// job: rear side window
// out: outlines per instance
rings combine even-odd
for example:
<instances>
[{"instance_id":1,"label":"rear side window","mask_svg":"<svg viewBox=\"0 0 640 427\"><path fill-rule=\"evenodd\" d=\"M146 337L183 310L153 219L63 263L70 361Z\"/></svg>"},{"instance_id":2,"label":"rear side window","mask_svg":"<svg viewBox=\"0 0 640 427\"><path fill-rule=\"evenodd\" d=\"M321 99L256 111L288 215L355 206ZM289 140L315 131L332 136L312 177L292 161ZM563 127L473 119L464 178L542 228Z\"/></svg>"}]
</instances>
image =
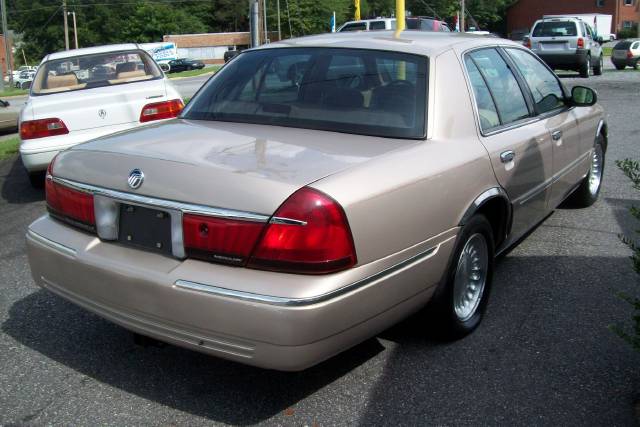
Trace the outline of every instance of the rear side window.
<instances>
[{"instance_id":1,"label":"rear side window","mask_svg":"<svg viewBox=\"0 0 640 427\"><path fill-rule=\"evenodd\" d=\"M151 59L147 53L142 51L120 51L67 58L48 61L40 66L32 87L32 95L42 95L130 83L161 78L162 74L155 62Z\"/></svg>"},{"instance_id":2,"label":"rear side window","mask_svg":"<svg viewBox=\"0 0 640 427\"><path fill-rule=\"evenodd\" d=\"M500 125L500 121L495 104L495 103L483 77L473 61L469 56L465 56L465 63L472 86L477 107L482 130L487 131Z\"/></svg>"},{"instance_id":3,"label":"rear side window","mask_svg":"<svg viewBox=\"0 0 640 427\"><path fill-rule=\"evenodd\" d=\"M506 125L530 116L528 108L523 94L514 75L498 52L494 48L477 50L467 55L477 68L492 96L501 125Z\"/></svg>"},{"instance_id":4,"label":"rear side window","mask_svg":"<svg viewBox=\"0 0 640 427\"><path fill-rule=\"evenodd\" d=\"M529 88L534 100L536 112L542 114L565 106L564 95L563 91L555 75L530 53L520 49L505 49L513 61L524 78L526 83Z\"/></svg>"},{"instance_id":5,"label":"rear side window","mask_svg":"<svg viewBox=\"0 0 640 427\"><path fill-rule=\"evenodd\" d=\"M625 50L629 49L632 44L632 42L628 41L621 41L615 45L614 50Z\"/></svg>"},{"instance_id":6,"label":"rear side window","mask_svg":"<svg viewBox=\"0 0 640 427\"><path fill-rule=\"evenodd\" d=\"M532 33L532 37L548 37L571 36L577 36L577 30L576 23L572 21L540 21L535 27Z\"/></svg>"},{"instance_id":7,"label":"rear side window","mask_svg":"<svg viewBox=\"0 0 640 427\"><path fill-rule=\"evenodd\" d=\"M640 46L640 42L635 42L632 46L631 48L634 49L638 49Z\"/></svg>"},{"instance_id":8,"label":"rear side window","mask_svg":"<svg viewBox=\"0 0 640 427\"><path fill-rule=\"evenodd\" d=\"M360 23L353 23L345 25L340 31L342 32L349 31L356 31L367 30L365 21Z\"/></svg>"},{"instance_id":9,"label":"rear side window","mask_svg":"<svg viewBox=\"0 0 640 427\"><path fill-rule=\"evenodd\" d=\"M396 52L340 48L274 48L248 52L238 56L211 79L189 104L181 117L186 119L274 125L396 138L424 138L426 118L427 57Z\"/></svg>"},{"instance_id":10,"label":"rear side window","mask_svg":"<svg viewBox=\"0 0 640 427\"><path fill-rule=\"evenodd\" d=\"M384 21L373 21L369 23L369 29L372 30L382 30L386 29L386 26Z\"/></svg>"}]
</instances>

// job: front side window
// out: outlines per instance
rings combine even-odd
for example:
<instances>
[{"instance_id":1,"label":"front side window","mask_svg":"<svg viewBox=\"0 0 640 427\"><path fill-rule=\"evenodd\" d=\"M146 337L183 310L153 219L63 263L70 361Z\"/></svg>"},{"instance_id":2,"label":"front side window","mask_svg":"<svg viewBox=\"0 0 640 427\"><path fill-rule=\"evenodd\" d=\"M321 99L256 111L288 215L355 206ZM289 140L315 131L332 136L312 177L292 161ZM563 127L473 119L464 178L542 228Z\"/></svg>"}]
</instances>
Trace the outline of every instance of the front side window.
<instances>
[{"instance_id":1,"label":"front side window","mask_svg":"<svg viewBox=\"0 0 640 427\"><path fill-rule=\"evenodd\" d=\"M532 33L532 37L552 37L573 36L577 36L577 30L576 23L572 21L540 21L535 27Z\"/></svg>"},{"instance_id":2,"label":"front side window","mask_svg":"<svg viewBox=\"0 0 640 427\"><path fill-rule=\"evenodd\" d=\"M557 109L565 107L564 94L560 84L554 74L530 53L520 49L506 49L509 55L517 66L532 94L537 114L542 114Z\"/></svg>"},{"instance_id":3,"label":"front side window","mask_svg":"<svg viewBox=\"0 0 640 427\"><path fill-rule=\"evenodd\" d=\"M491 94L497 110L501 125L506 125L521 120L530 116L528 108L523 94L514 75L498 51L492 48L482 49L471 52L468 56L476 67L486 84Z\"/></svg>"},{"instance_id":4,"label":"front side window","mask_svg":"<svg viewBox=\"0 0 640 427\"><path fill-rule=\"evenodd\" d=\"M102 87L154 79L163 77L155 62L144 51L122 51L81 56L47 61L39 67L36 77L32 86L32 94L41 95Z\"/></svg>"},{"instance_id":5,"label":"front side window","mask_svg":"<svg viewBox=\"0 0 640 427\"><path fill-rule=\"evenodd\" d=\"M265 124L398 138L423 138L425 133L426 103L427 59L421 56L393 52L342 48L273 48L244 53L220 71L188 105L181 117L185 119Z\"/></svg>"}]
</instances>

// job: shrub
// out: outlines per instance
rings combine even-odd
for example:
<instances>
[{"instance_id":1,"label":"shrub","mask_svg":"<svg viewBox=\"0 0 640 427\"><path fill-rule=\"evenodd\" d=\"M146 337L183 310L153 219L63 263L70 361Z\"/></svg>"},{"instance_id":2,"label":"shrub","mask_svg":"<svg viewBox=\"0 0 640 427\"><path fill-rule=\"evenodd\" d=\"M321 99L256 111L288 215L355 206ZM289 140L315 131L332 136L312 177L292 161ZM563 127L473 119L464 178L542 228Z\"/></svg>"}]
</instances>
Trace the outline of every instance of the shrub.
<instances>
[{"instance_id":1,"label":"shrub","mask_svg":"<svg viewBox=\"0 0 640 427\"><path fill-rule=\"evenodd\" d=\"M612 326L612 330L631 345L631 346L640 352L640 299L621 292L620 297L631 305L635 311L632 320L631 330L618 325ZM640 163L637 161L626 159L621 161L616 161L616 164L622 171L632 182L634 189L640 191ZM640 247L634 238L626 236L621 236L621 240L632 250L631 260L636 273L640 274ZM640 209L633 205L630 209L631 215L640 221ZM635 231L640 236L640 229Z\"/></svg>"}]
</instances>

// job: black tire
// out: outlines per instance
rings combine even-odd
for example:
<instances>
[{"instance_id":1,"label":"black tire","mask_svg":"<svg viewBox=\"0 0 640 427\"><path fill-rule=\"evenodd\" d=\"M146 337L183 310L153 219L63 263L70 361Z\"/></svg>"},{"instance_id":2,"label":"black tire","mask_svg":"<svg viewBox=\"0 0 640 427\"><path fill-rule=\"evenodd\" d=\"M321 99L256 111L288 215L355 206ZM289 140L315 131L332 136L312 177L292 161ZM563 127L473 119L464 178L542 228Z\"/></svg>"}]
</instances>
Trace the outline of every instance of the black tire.
<instances>
[{"instance_id":1,"label":"black tire","mask_svg":"<svg viewBox=\"0 0 640 427\"><path fill-rule=\"evenodd\" d=\"M585 63L580 67L579 74L580 72L580 77L584 78L588 78L590 76L591 70L591 57L587 55L587 59Z\"/></svg>"},{"instance_id":2,"label":"black tire","mask_svg":"<svg viewBox=\"0 0 640 427\"><path fill-rule=\"evenodd\" d=\"M634 62L633 66L634 70L638 70L640 67L640 59L638 59Z\"/></svg>"},{"instance_id":3,"label":"black tire","mask_svg":"<svg viewBox=\"0 0 640 427\"><path fill-rule=\"evenodd\" d=\"M570 206L580 208L585 208L591 206L597 201L602 185L604 174L605 157L604 142L604 137L600 134L595 141L594 155L592 158L592 164L589 172L580 184L578 188L573 192L567 200ZM594 167L599 167L599 176L596 189L592 183ZM596 165L596 154L599 156Z\"/></svg>"},{"instance_id":4,"label":"black tire","mask_svg":"<svg viewBox=\"0 0 640 427\"><path fill-rule=\"evenodd\" d=\"M618 70L623 70L625 67L625 65L619 64L614 64L615 68Z\"/></svg>"},{"instance_id":5,"label":"black tire","mask_svg":"<svg viewBox=\"0 0 640 427\"><path fill-rule=\"evenodd\" d=\"M479 324L483 316L489 296L493 274L494 254L494 247L493 232L490 224L484 215L477 214L470 219L460 232L445 280L439 287L427 307L425 313L428 320L432 326L433 334L436 338L449 341L461 338L472 332ZM484 285L474 309L467 317L461 318L456 309L455 298L456 278L460 273L463 251L472 239L478 239L478 235L482 237L486 243L487 255Z\"/></svg>"},{"instance_id":6,"label":"black tire","mask_svg":"<svg viewBox=\"0 0 640 427\"><path fill-rule=\"evenodd\" d=\"M40 171L38 172L29 172L28 175L30 183L33 188L40 189L44 187L45 181L45 177L46 173L44 171Z\"/></svg>"},{"instance_id":7,"label":"black tire","mask_svg":"<svg viewBox=\"0 0 640 427\"><path fill-rule=\"evenodd\" d=\"M603 70L603 66L604 60L602 55L601 55L597 63L593 68L593 74L597 76L603 75L602 74Z\"/></svg>"}]
</instances>

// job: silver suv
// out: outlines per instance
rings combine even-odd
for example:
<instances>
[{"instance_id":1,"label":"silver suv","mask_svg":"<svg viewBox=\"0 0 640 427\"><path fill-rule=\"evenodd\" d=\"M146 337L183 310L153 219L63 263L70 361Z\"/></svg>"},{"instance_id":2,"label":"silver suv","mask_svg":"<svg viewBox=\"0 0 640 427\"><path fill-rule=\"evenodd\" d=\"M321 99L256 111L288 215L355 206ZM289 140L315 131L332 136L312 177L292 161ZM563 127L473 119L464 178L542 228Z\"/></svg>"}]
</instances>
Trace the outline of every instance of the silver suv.
<instances>
[{"instance_id":1,"label":"silver suv","mask_svg":"<svg viewBox=\"0 0 640 427\"><path fill-rule=\"evenodd\" d=\"M524 43L553 69L572 70L578 71L581 77L589 77L592 70L594 75L601 75L603 67L602 38L597 37L590 25L578 18L556 17L558 18L545 18L535 22L530 35Z\"/></svg>"}]
</instances>

